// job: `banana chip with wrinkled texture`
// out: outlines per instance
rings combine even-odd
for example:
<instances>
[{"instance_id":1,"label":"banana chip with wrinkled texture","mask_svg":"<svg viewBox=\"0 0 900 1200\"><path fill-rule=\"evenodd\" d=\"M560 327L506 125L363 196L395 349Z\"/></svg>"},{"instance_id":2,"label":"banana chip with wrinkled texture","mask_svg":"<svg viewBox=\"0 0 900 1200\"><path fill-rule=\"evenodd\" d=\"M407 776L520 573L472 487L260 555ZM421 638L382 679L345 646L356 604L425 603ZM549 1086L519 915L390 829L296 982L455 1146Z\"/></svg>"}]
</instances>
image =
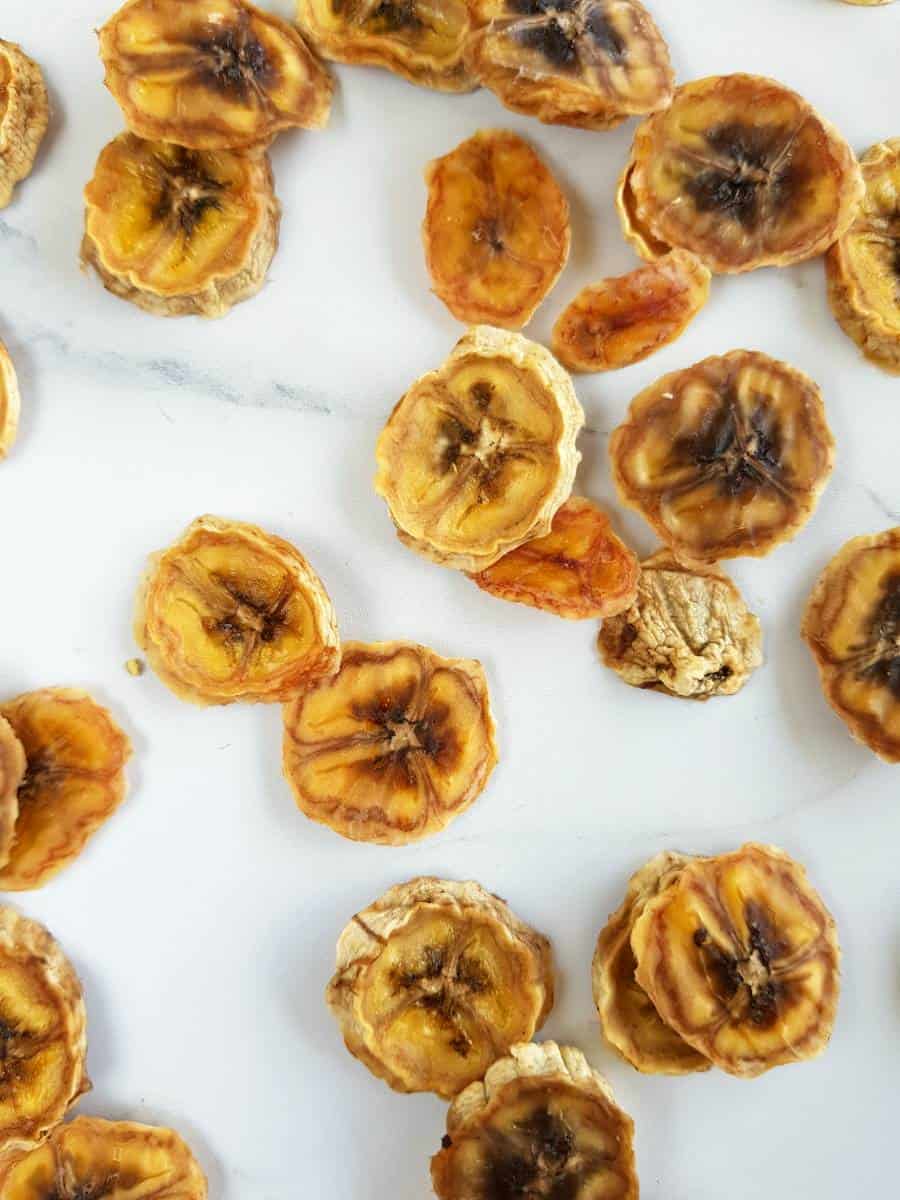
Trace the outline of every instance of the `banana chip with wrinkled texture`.
<instances>
[{"instance_id":1,"label":"banana chip with wrinkled texture","mask_svg":"<svg viewBox=\"0 0 900 1200\"><path fill-rule=\"evenodd\" d=\"M40 67L17 44L0 39L0 211L10 203L15 186L31 173L36 156L47 129L50 114L48 94Z\"/></svg>"}]
</instances>

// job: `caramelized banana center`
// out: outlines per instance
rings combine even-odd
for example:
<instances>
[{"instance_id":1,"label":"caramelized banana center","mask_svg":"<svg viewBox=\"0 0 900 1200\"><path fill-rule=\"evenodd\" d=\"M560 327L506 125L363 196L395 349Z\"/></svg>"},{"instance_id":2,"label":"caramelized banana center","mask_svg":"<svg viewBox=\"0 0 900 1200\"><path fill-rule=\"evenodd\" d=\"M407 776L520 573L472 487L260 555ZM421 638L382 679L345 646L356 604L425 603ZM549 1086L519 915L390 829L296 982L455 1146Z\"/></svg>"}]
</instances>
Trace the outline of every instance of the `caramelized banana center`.
<instances>
[{"instance_id":1,"label":"caramelized banana center","mask_svg":"<svg viewBox=\"0 0 900 1200\"><path fill-rule=\"evenodd\" d=\"M159 195L153 209L154 219L167 224L175 232L181 232L190 237L208 210L220 210L223 184L209 176L202 167L202 160L197 153L178 147L173 163L156 158L160 174Z\"/></svg>"},{"instance_id":2,"label":"caramelized banana center","mask_svg":"<svg viewBox=\"0 0 900 1200\"><path fill-rule=\"evenodd\" d=\"M694 941L704 961L705 968L723 1005L735 1020L749 1019L752 1024L762 1027L771 1026L777 1020L779 991L774 963L781 949L776 934L762 914L748 907L747 918L748 942L735 953L724 952L711 938L705 927L699 926L694 935Z\"/></svg>"},{"instance_id":3,"label":"caramelized banana center","mask_svg":"<svg viewBox=\"0 0 900 1200\"><path fill-rule=\"evenodd\" d=\"M574 1133L563 1118L542 1107L515 1124L512 1135L499 1135L487 1163L485 1200L573 1200L578 1193L581 1175L586 1165L586 1157L577 1151Z\"/></svg>"},{"instance_id":4,"label":"caramelized banana center","mask_svg":"<svg viewBox=\"0 0 900 1200\"><path fill-rule=\"evenodd\" d=\"M748 489L755 490L762 484L775 484L782 473L779 432L768 406L762 399L749 417L744 414L733 397L728 397L698 432L676 440L673 450L674 460L689 462L699 468L705 476L717 477L721 491L727 496L738 496Z\"/></svg>"},{"instance_id":5,"label":"caramelized banana center","mask_svg":"<svg viewBox=\"0 0 900 1200\"><path fill-rule=\"evenodd\" d=\"M487 975L477 960L450 944L440 946L428 945L423 950L420 961L397 973L397 986L409 994L412 1005L429 1011L451 1030L453 1035L448 1045L464 1059L471 1049L471 1039L464 1030L456 1026L456 1020L473 996L483 994L491 989Z\"/></svg>"},{"instance_id":6,"label":"caramelized banana center","mask_svg":"<svg viewBox=\"0 0 900 1200\"><path fill-rule=\"evenodd\" d=\"M889 575L882 595L875 610L870 626L869 645L861 645L857 648L864 659L859 671L860 678L870 679L889 689L896 699L900 700L900 570Z\"/></svg>"},{"instance_id":7,"label":"caramelized banana center","mask_svg":"<svg viewBox=\"0 0 900 1200\"><path fill-rule=\"evenodd\" d=\"M197 43L197 51L209 78L220 90L244 95L272 83L274 72L264 46L244 27L232 27L219 30L211 37Z\"/></svg>"},{"instance_id":8,"label":"caramelized banana center","mask_svg":"<svg viewBox=\"0 0 900 1200\"><path fill-rule=\"evenodd\" d=\"M509 0L508 7L516 15L545 19L522 24L513 34L520 44L541 54L560 72L576 71L581 67L583 59L587 64L598 53L613 64L621 64L627 59L627 45L599 5L581 0Z\"/></svg>"},{"instance_id":9,"label":"caramelized banana center","mask_svg":"<svg viewBox=\"0 0 900 1200\"><path fill-rule=\"evenodd\" d=\"M700 212L718 212L731 218L748 230L755 230L766 216L767 200L776 207L786 206L799 183L799 173L791 155L792 131L780 126L751 127L737 122L728 122L711 128L706 134L706 140L716 160L687 181L687 190Z\"/></svg>"}]
</instances>

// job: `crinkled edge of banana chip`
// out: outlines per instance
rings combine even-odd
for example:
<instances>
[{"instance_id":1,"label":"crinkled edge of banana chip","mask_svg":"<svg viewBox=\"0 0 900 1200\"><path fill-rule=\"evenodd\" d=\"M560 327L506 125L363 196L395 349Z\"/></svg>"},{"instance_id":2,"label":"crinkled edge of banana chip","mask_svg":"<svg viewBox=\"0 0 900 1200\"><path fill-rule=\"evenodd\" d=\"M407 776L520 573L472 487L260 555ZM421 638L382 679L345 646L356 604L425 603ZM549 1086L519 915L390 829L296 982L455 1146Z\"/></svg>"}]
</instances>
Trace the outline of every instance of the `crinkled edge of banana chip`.
<instances>
[{"instance_id":1,"label":"crinkled edge of banana chip","mask_svg":"<svg viewBox=\"0 0 900 1200\"><path fill-rule=\"evenodd\" d=\"M631 179L635 165L634 160L630 157L619 178L615 200L623 236L632 245L639 256L648 263L653 263L671 251L672 247L656 237L648 227L642 224L636 209L636 202L632 188Z\"/></svg>"},{"instance_id":2,"label":"crinkled edge of banana chip","mask_svg":"<svg viewBox=\"0 0 900 1200\"><path fill-rule=\"evenodd\" d=\"M0 461L6 456L15 443L21 410L21 399L15 367L5 346L0 341Z\"/></svg>"},{"instance_id":3,"label":"crinkled edge of banana chip","mask_svg":"<svg viewBox=\"0 0 900 1200\"><path fill-rule=\"evenodd\" d=\"M31 172L49 123L50 109L48 93L40 66L24 52L18 44L0 39L0 55L6 58L10 66L11 78L9 82L7 107L0 125L0 211L10 203L16 184L24 180Z\"/></svg>"},{"instance_id":4,"label":"crinkled edge of banana chip","mask_svg":"<svg viewBox=\"0 0 900 1200\"><path fill-rule=\"evenodd\" d=\"M0 714L0 754L9 758L5 771L0 763L0 784L5 783L5 790L0 792L0 868L8 862L14 840L16 823L18 816L18 790L27 768L27 758L23 747L12 726L4 717Z\"/></svg>"}]
</instances>

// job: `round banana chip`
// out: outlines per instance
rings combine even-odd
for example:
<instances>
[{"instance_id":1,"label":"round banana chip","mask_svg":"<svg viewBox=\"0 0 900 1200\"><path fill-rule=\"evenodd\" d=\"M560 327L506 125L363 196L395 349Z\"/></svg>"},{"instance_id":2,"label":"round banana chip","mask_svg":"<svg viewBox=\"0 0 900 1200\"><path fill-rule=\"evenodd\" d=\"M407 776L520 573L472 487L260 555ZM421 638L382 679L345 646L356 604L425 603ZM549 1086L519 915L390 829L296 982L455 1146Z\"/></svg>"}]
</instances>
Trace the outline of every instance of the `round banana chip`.
<instances>
[{"instance_id":1,"label":"round banana chip","mask_svg":"<svg viewBox=\"0 0 900 1200\"><path fill-rule=\"evenodd\" d=\"M675 83L667 46L646 8L636 0L473 0L472 9L476 30L467 47L466 62L472 74L497 95L505 107L549 123L601 130L617 126L630 116L654 112L670 103Z\"/></svg>"},{"instance_id":2,"label":"round banana chip","mask_svg":"<svg viewBox=\"0 0 900 1200\"><path fill-rule=\"evenodd\" d=\"M394 845L416 841L438 831L469 807L483 790L497 761L494 724L484 670L476 661L443 658L424 646L403 642L367 644L345 642L339 674L284 707L283 769L299 807L307 816L349 839Z\"/></svg>"},{"instance_id":3,"label":"round banana chip","mask_svg":"<svg viewBox=\"0 0 900 1200\"><path fill-rule=\"evenodd\" d=\"M16 441L20 411L20 395L15 368L5 346L0 341L0 461L6 456Z\"/></svg>"},{"instance_id":4,"label":"round banana chip","mask_svg":"<svg viewBox=\"0 0 900 1200\"><path fill-rule=\"evenodd\" d=\"M836 319L869 360L891 373L900 373L900 138L894 138L870 148L860 162L865 184L865 193L859 213L847 233L825 255L829 300Z\"/></svg>"},{"instance_id":5,"label":"round banana chip","mask_svg":"<svg viewBox=\"0 0 900 1200\"><path fill-rule=\"evenodd\" d=\"M580 456L575 443L585 418L568 375L545 348L516 334L479 325L463 336L443 365L415 382L393 411L378 441L375 489L386 501L402 542L436 562L473 573L482 570L527 541L549 533L555 513L570 494Z\"/></svg>"},{"instance_id":6,"label":"round banana chip","mask_svg":"<svg viewBox=\"0 0 900 1200\"><path fill-rule=\"evenodd\" d=\"M768 265L785 266L820 254L847 231L855 216L864 187L854 154L833 126L818 115L806 100L773 80L744 73L700 79L678 88L670 107L644 121L635 133L630 165L620 191L620 212L625 212L625 236L637 241L627 207L632 206L638 230L646 229L657 242L692 250L715 272L736 273Z\"/></svg>"},{"instance_id":7,"label":"round banana chip","mask_svg":"<svg viewBox=\"0 0 900 1200\"><path fill-rule=\"evenodd\" d=\"M556 512L550 533L520 546L472 578L481 589L500 598L547 611L568 619L605 618L627 609L635 599L640 568L634 553L613 533L608 516L588 499L572 497Z\"/></svg>"},{"instance_id":8,"label":"round banana chip","mask_svg":"<svg viewBox=\"0 0 900 1200\"><path fill-rule=\"evenodd\" d=\"M631 947L631 931L649 901L667 889L690 859L680 854L663 851L632 876L622 905L611 917L599 936L592 965L592 982L594 999L606 1039L623 1058L642 1073L680 1075L709 1069L711 1064L664 1023L647 995L635 979L637 963Z\"/></svg>"},{"instance_id":9,"label":"round banana chip","mask_svg":"<svg viewBox=\"0 0 900 1200\"><path fill-rule=\"evenodd\" d=\"M550 942L515 916L505 902L473 882L460 883L424 877L394 887L348 923L338 942L336 972L327 989L327 1004L340 1025L348 1050L394 1089L403 1092L432 1092L451 1100L516 1043L530 1038L545 1020L553 1004L553 972Z\"/></svg>"},{"instance_id":10,"label":"round banana chip","mask_svg":"<svg viewBox=\"0 0 900 1200\"><path fill-rule=\"evenodd\" d=\"M8 861L13 844L15 828L19 810L18 797L18 790L25 774L27 762L23 746L9 722L0 715L0 862Z\"/></svg>"},{"instance_id":11,"label":"round banana chip","mask_svg":"<svg viewBox=\"0 0 900 1200\"><path fill-rule=\"evenodd\" d=\"M10 203L15 186L30 174L39 148L47 129L50 113L48 95L40 67L16 44L0 39L0 210Z\"/></svg>"},{"instance_id":12,"label":"round banana chip","mask_svg":"<svg viewBox=\"0 0 900 1200\"><path fill-rule=\"evenodd\" d=\"M736 350L722 357L711 357L684 370L668 374L633 399L626 422L613 431L609 446L615 480L622 500L642 513L661 539L682 559L712 563L723 557L763 556L797 534L812 514L833 468L834 445L818 386L803 373L756 351Z\"/></svg>"},{"instance_id":13,"label":"round banana chip","mask_svg":"<svg viewBox=\"0 0 900 1200\"><path fill-rule=\"evenodd\" d=\"M489 1068L482 1082L473 1083L456 1098L448 1111L446 1135L431 1164L432 1185L440 1200L632 1200L637 1200L639 1190L633 1151L634 1121L617 1106L607 1081L590 1067L581 1051L549 1041L542 1044L520 1044Z\"/></svg>"},{"instance_id":14,"label":"round banana chip","mask_svg":"<svg viewBox=\"0 0 900 1200\"><path fill-rule=\"evenodd\" d=\"M238 701L283 702L335 672L340 664L340 648L335 611L323 583L302 554L288 542L253 525L206 515L195 520L173 546L152 556L138 595L134 634L152 669L177 696L198 704L226 704Z\"/></svg>"},{"instance_id":15,"label":"round banana chip","mask_svg":"<svg viewBox=\"0 0 900 1200\"><path fill-rule=\"evenodd\" d=\"M887 762L900 762L900 527L879 534L855 538L847 543L823 571L807 604L801 631L816 661L826 699L856 737Z\"/></svg>"},{"instance_id":16,"label":"round banana chip","mask_svg":"<svg viewBox=\"0 0 900 1200\"><path fill-rule=\"evenodd\" d=\"M605 371L622 368L644 360L661 348L677 340L706 303L709 293L710 273L697 257L687 251L674 250L653 263L616 278L610 278L582 290L559 317L553 329L552 344L555 355L570 371Z\"/></svg>"},{"instance_id":17,"label":"round banana chip","mask_svg":"<svg viewBox=\"0 0 900 1200\"><path fill-rule=\"evenodd\" d=\"M292 127L319 129L328 122L333 86L330 75L291 24L242 0L130 0L99 30L99 49L106 70L105 83L122 110L129 129L142 137L200 150L245 149L268 144L279 131Z\"/></svg>"},{"instance_id":18,"label":"round banana chip","mask_svg":"<svg viewBox=\"0 0 900 1200\"><path fill-rule=\"evenodd\" d=\"M776 1066L815 1057L824 1050L832 1031L838 1002L840 953L833 919L807 880L804 869L775 847L749 844L732 853L686 862L676 880L648 903L634 924L631 941L637 964L636 978L665 1023L714 1064L732 1075L754 1077Z\"/></svg>"},{"instance_id":19,"label":"round banana chip","mask_svg":"<svg viewBox=\"0 0 900 1200\"><path fill-rule=\"evenodd\" d=\"M131 743L107 711L83 691L66 688L48 688L26 693L0 705L0 714L10 725L24 752L27 765L17 790L17 809L11 838L0 841L0 890L19 891L38 888L79 856L90 838L121 804L126 793L125 765L131 754Z\"/></svg>"},{"instance_id":20,"label":"round banana chip","mask_svg":"<svg viewBox=\"0 0 900 1200\"><path fill-rule=\"evenodd\" d=\"M199 152L159 142L148 142L126 132L109 143L100 154L93 177L85 189L86 213L81 255L83 266L93 266L107 290L157 316L201 315L216 318L260 290L277 245L281 207L274 195L271 169L267 155L225 151Z\"/></svg>"},{"instance_id":21,"label":"round banana chip","mask_svg":"<svg viewBox=\"0 0 900 1200\"><path fill-rule=\"evenodd\" d=\"M663 692L672 696L705 701L712 697L732 695L741 689L762 661L762 637L759 619L747 609L745 602L731 579L716 567L681 564L668 550L659 551L642 564L635 601L626 611L603 622L597 642L603 661L631 686Z\"/></svg>"},{"instance_id":22,"label":"round banana chip","mask_svg":"<svg viewBox=\"0 0 900 1200\"><path fill-rule=\"evenodd\" d=\"M13 1154L26 1152L41 1143L83 1093L91 1086L85 1071L86 1043L86 1013L80 982L59 945L42 926L20 915L10 908L0 905L0 1031L3 1047L0 1069L0 1153L5 1162ZM0 1200L6 1200L6 1194L0 1189Z\"/></svg>"},{"instance_id":23,"label":"round banana chip","mask_svg":"<svg viewBox=\"0 0 900 1200\"><path fill-rule=\"evenodd\" d=\"M207 1200L207 1182L204 1174L185 1142L173 1130L123 1121L112 1121L83 1116L55 1129L44 1144L13 1163L0 1180L0 1200Z\"/></svg>"}]
</instances>

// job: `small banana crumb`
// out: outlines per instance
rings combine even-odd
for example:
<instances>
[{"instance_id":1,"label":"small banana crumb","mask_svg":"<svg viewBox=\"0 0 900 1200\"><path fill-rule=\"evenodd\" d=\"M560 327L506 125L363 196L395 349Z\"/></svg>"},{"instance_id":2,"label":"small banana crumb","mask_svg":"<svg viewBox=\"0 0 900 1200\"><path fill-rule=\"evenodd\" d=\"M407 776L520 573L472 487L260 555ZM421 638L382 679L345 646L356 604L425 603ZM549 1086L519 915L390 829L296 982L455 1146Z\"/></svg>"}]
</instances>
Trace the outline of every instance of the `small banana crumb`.
<instances>
[{"instance_id":1,"label":"small banana crumb","mask_svg":"<svg viewBox=\"0 0 900 1200\"><path fill-rule=\"evenodd\" d=\"M145 667L143 660L136 658L132 658L125 663L125 669L131 676L138 677L144 673Z\"/></svg>"}]
</instances>

